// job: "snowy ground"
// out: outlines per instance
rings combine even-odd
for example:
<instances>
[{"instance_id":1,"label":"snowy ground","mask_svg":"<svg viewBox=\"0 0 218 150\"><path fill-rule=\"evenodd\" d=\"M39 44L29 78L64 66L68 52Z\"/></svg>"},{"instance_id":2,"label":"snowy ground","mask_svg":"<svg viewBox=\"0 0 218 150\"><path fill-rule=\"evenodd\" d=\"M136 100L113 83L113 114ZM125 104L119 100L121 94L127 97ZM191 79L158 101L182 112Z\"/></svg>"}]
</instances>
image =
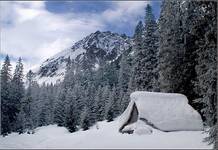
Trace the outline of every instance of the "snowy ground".
<instances>
[{"instance_id":1,"label":"snowy ground","mask_svg":"<svg viewBox=\"0 0 218 150\"><path fill-rule=\"evenodd\" d=\"M203 138L207 136L200 131L191 131L169 132L163 132L153 129L153 133L149 135L136 135L122 134L117 131L119 122L115 121L108 123L104 121L98 123L98 130L96 125L91 129L87 131L80 131L73 133L69 133L66 128L53 125L42 127L36 129L36 133L31 135L27 134L18 135L17 133L13 133L6 137L0 136L0 149L13 148L72 148L133 148L184 148L207 149L211 149L213 145L209 146L207 144L202 142Z\"/></svg>"}]
</instances>

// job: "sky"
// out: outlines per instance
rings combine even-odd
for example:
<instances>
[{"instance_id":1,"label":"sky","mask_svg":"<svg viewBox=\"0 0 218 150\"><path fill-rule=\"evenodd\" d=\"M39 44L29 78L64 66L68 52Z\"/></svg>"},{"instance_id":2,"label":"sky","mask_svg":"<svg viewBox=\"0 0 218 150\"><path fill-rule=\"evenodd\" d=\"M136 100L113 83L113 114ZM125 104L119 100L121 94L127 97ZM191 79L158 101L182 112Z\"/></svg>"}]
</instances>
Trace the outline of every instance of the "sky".
<instances>
[{"instance_id":1,"label":"sky","mask_svg":"<svg viewBox=\"0 0 218 150\"><path fill-rule=\"evenodd\" d=\"M107 31L116 32L122 34L124 33L129 36L132 36L136 25L139 20L143 20L145 12L145 7L148 3L153 7L153 11L157 20L159 16L161 1L99 1L94 1L0 1L0 21L1 45L0 58L1 64L4 59L5 55L8 54L11 60L13 67L20 56L23 60L25 71L35 68L46 59L69 47L86 36L98 30L101 31Z\"/></svg>"}]
</instances>

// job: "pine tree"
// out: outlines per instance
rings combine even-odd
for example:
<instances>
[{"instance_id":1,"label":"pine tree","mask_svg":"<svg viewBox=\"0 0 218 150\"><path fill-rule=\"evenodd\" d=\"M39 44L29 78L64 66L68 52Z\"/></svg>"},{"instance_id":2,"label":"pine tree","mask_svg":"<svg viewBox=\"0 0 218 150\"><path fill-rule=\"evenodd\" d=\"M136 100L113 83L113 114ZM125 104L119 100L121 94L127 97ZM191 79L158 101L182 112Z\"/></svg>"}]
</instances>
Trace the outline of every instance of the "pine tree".
<instances>
[{"instance_id":1,"label":"pine tree","mask_svg":"<svg viewBox=\"0 0 218 150\"><path fill-rule=\"evenodd\" d=\"M157 58L158 50L158 45L157 28L157 24L154 17L152 10L152 7L148 4L146 8L145 21L144 33L143 46L143 50L144 48L143 54L145 57L140 61L144 64L143 68L147 71L144 72L142 69L143 83L144 83L143 88L148 91L155 91L157 87L158 74L157 70L158 56Z\"/></svg>"},{"instance_id":2,"label":"pine tree","mask_svg":"<svg viewBox=\"0 0 218 150\"><path fill-rule=\"evenodd\" d=\"M104 101L102 97L102 88L103 87L99 86L97 92L96 90L95 101L95 107L96 121L102 121L104 117Z\"/></svg>"},{"instance_id":3,"label":"pine tree","mask_svg":"<svg viewBox=\"0 0 218 150\"><path fill-rule=\"evenodd\" d=\"M24 97L21 101L21 106L20 110L18 114L17 125L17 132L19 132L19 134L23 133L27 131L29 133L34 133L34 128L38 127L38 123L39 111L41 110L41 106L39 100L40 87L39 86L34 80L30 81L27 83L32 83L31 85L29 84L27 89L26 90ZM28 74L32 74L31 70ZM27 75L30 76L32 75ZM31 87L31 91L30 89Z\"/></svg>"},{"instance_id":4,"label":"pine tree","mask_svg":"<svg viewBox=\"0 0 218 150\"><path fill-rule=\"evenodd\" d=\"M180 93L184 93L184 84L183 86L184 78L184 65L183 67L185 54L184 45L184 39L182 36L184 31L182 23L181 12L181 1L175 0L164 0L166 1L163 1L159 22L159 32L160 38L159 45L160 43L159 52L159 78L160 88L162 92Z\"/></svg>"},{"instance_id":5,"label":"pine tree","mask_svg":"<svg viewBox=\"0 0 218 150\"><path fill-rule=\"evenodd\" d=\"M31 106L31 116L33 124L34 129L35 128L39 126L39 115L41 111L42 107L42 105L40 105L44 103L41 103L41 90L42 92L41 88L38 83L34 80L33 79L31 90L32 88L31 92L31 96L33 100L32 99Z\"/></svg>"},{"instance_id":6,"label":"pine tree","mask_svg":"<svg viewBox=\"0 0 218 150\"><path fill-rule=\"evenodd\" d=\"M71 132L74 132L78 130L77 126L78 124L77 117L76 119L77 115L76 117L76 110L75 112L76 108L75 103L72 101L71 101L69 106L67 107L66 114L66 125L67 129Z\"/></svg>"},{"instance_id":7,"label":"pine tree","mask_svg":"<svg viewBox=\"0 0 218 150\"><path fill-rule=\"evenodd\" d=\"M111 62L113 63L108 64L104 66L104 71L103 75L104 73L104 77L105 83L104 81L104 86L108 86L107 85L111 87L117 84L118 82L118 70L115 63Z\"/></svg>"},{"instance_id":8,"label":"pine tree","mask_svg":"<svg viewBox=\"0 0 218 150\"><path fill-rule=\"evenodd\" d=\"M107 84L104 88L103 86L102 92L102 96L99 102L99 112L98 110L99 116L99 121L101 121L105 119L105 117L107 105L109 106L110 105L109 92L109 87Z\"/></svg>"},{"instance_id":9,"label":"pine tree","mask_svg":"<svg viewBox=\"0 0 218 150\"><path fill-rule=\"evenodd\" d=\"M157 46L158 40L157 33L157 24L153 15L151 6L147 4L146 10L145 21L145 25L143 28L141 21L139 24L136 28L135 32L134 41L135 45L134 52L133 70L133 74L131 78L131 82L135 82L130 85L136 85L135 89L140 90L154 91L157 87L157 82L158 78L157 67L158 59L157 61L158 44Z\"/></svg>"},{"instance_id":10,"label":"pine tree","mask_svg":"<svg viewBox=\"0 0 218 150\"><path fill-rule=\"evenodd\" d=\"M112 97L111 96L112 93L111 93L110 89L105 89L108 91L104 91L103 95L104 93L103 97L105 100L105 101L104 113L105 111L104 115L105 113L104 119L108 119L107 118L109 111L111 108L113 101Z\"/></svg>"},{"instance_id":11,"label":"pine tree","mask_svg":"<svg viewBox=\"0 0 218 150\"><path fill-rule=\"evenodd\" d=\"M195 67L197 63L196 60L196 51L198 46L197 41L200 36L193 34L191 30L197 25L195 20L200 16L196 11L196 6L197 8L196 2L192 2L184 1L182 4L181 1L175 0L172 1L166 0L163 2L161 14L159 21L160 43L159 59L159 80L160 88L162 92L169 92L180 93L185 94L188 98L191 105L200 112L200 104L194 103L194 99L198 98L198 94L194 90L194 82L197 76L196 74Z\"/></svg>"},{"instance_id":12,"label":"pine tree","mask_svg":"<svg viewBox=\"0 0 218 150\"><path fill-rule=\"evenodd\" d=\"M81 114L85 105L84 98L84 93L81 91L84 91L83 87L80 84L81 80L76 80L74 87L70 90L68 88L68 91L66 95L65 102L65 109L63 114L65 114L66 118L65 123L66 121L66 127L71 130L73 130L70 132L74 132L74 130L77 130L81 124ZM76 74L75 78L77 76ZM70 107L70 108L68 107L69 105ZM69 112L71 113L68 113Z\"/></svg>"},{"instance_id":13,"label":"pine tree","mask_svg":"<svg viewBox=\"0 0 218 150\"><path fill-rule=\"evenodd\" d=\"M75 111L76 125L80 126L81 124L81 114L83 110L85 105L84 98L84 93L80 91L84 91L84 87L83 87L78 83L77 83L74 88L74 92L73 92L75 95L74 99L75 103L75 108L76 106Z\"/></svg>"},{"instance_id":14,"label":"pine tree","mask_svg":"<svg viewBox=\"0 0 218 150\"><path fill-rule=\"evenodd\" d=\"M18 115L17 120L17 130L16 131L20 134L24 133L25 127L25 123L24 125L25 119L25 113L23 108L21 104L21 109Z\"/></svg>"},{"instance_id":15,"label":"pine tree","mask_svg":"<svg viewBox=\"0 0 218 150\"><path fill-rule=\"evenodd\" d=\"M80 117L81 117L81 127L84 131L90 129L88 128L92 125L91 124L89 117L89 114L90 112L87 106L86 105L83 109L83 110Z\"/></svg>"},{"instance_id":16,"label":"pine tree","mask_svg":"<svg viewBox=\"0 0 218 150\"><path fill-rule=\"evenodd\" d=\"M212 128L209 130L210 136L205 140L213 144L216 136L215 128L216 120L216 108L217 104L216 97L217 96L216 85L217 72L216 71L216 43L217 30L216 27L217 24L216 19L216 6L215 2L203 2L187 1L183 2L176 0L167 0L163 1L161 13L159 21L160 34L160 44L159 61L160 77L159 79L161 92L173 92L182 93L186 95L190 101L188 102L203 115L203 119L206 120L206 124ZM196 99L195 102L192 100Z\"/></svg>"},{"instance_id":17,"label":"pine tree","mask_svg":"<svg viewBox=\"0 0 218 150\"><path fill-rule=\"evenodd\" d=\"M49 85L47 85L47 98L48 96L47 106L48 110L47 108L47 124L53 124L54 122L54 106L55 100L56 96L55 98L56 92L55 85L52 84L52 83Z\"/></svg>"},{"instance_id":18,"label":"pine tree","mask_svg":"<svg viewBox=\"0 0 218 150\"><path fill-rule=\"evenodd\" d=\"M117 88L113 87L111 93L110 91L109 100L110 100L106 108L107 108L106 113L106 119L108 122L113 121L114 118L117 117L117 116L119 113L118 105L115 100L116 100L116 89Z\"/></svg>"},{"instance_id":19,"label":"pine tree","mask_svg":"<svg viewBox=\"0 0 218 150\"><path fill-rule=\"evenodd\" d=\"M120 105L121 107L120 106L120 111L123 112L128 104L129 102L129 97L128 88L131 77L131 65L132 61L130 56L129 53L132 49L128 49L130 50L124 52L122 55L122 57L120 63L119 77L118 84L119 94L118 98L119 97Z\"/></svg>"},{"instance_id":20,"label":"pine tree","mask_svg":"<svg viewBox=\"0 0 218 150\"><path fill-rule=\"evenodd\" d=\"M137 25L136 24L135 32L133 37L134 41L134 47L135 51L142 49L143 37L143 33L144 29L142 21L139 21Z\"/></svg>"},{"instance_id":21,"label":"pine tree","mask_svg":"<svg viewBox=\"0 0 218 150\"><path fill-rule=\"evenodd\" d=\"M54 110L54 122L57 123L58 126L64 126L65 124L65 96L66 92L65 89L60 89L57 102L56 102Z\"/></svg>"},{"instance_id":22,"label":"pine tree","mask_svg":"<svg viewBox=\"0 0 218 150\"><path fill-rule=\"evenodd\" d=\"M1 71L1 133L2 135L6 135L11 132L11 123L10 125L11 119L10 111L11 101L11 67L10 60L8 55L7 55L3 64Z\"/></svg>"},{"instance_id":23,"label":"pine tree","mask_svg":"<svg viewBox=\"0 0 218 150\"><path fill-rule=\"evenodd\" d=\"M204 139L210 143L208 144L214 143L217 135L216 131L216 127L217 117L216 119L217 111L217 55L217 22L216 18L217 12L217 6L216 2L195 2L195 10L198 14L195 18L195 23L192 28L191 33L201 38L196 41L199 46L197 50L197 61L198 63L195 68L197 75L197 81L195 82L196 88L196 92L199 93L200 97L198 101L203 104L202 113L206 120L206 125L210 127L209 133L209 137Z\"/></svg>"},{"instance_id":24,"label":"pine tree","mask_svg":"<svg viewBox=\"0 0 218 150\"><path fill-rule=\"evenodd\" d=\"M33 104L34 98L33 100L32 93L33 92L32 88L34 81L33 79L34 75L32 71L30 70L27 74L26 76L28 85L28 87L26 91L25 97L22 103L22 109L24 110L21 110L22 114L24 111L24 118L20 120L23 120L23 129L27 131L27 133L34 133L34 128L33 115L34 115L32 111L33 107L34 107Z\"/></svg>"},{"instance_id":25,"label":"pine tree","mask_svg":"<svg viewBox=\"0 0 218 150\"><path fill-rule=\"evenodd\" d=\"M72 97L72 90L74 82L74 81L73 62L71 60L69 56L67 60L67 65L65 73L65 76L63 82L61 83L57 98L57 100L54 105L54 123L57 123L58 126L65 126L69 127L70 125L70 120L69 120L71 116L70 116L74 110L71 110L71 107L73 107L70 102L70 101ZM69 114L66 113L69 112Z\"/></svg>"},{"instance_id":26,"label":"pine tree","mask_svg":"<svg viewBox=\"0 0 218 150\"><path fill-rule=\"evenodd\" d=\"M24 97L25 93L23 78L24 78L23 71L23 66L21 58L19 58L19 59L16 66L12 80L11 84L12 84L11 92L13 93L11 99L12 103L11 105L11 109L14 110L10 113L14 113L13 115L14 117L12 122L11 122L13 127L13 131L16 131L19 125L18 122L18 114L21 110L21 102Z\"/></svg>"},{"instance_id":27,"label":"pine tree","mask_svg":"<svg viewBox=\"0 0 218 150\"><path fill-rule=\"evenodd\" d=\"M141 56L141 52L143 47L142 46L143 40L143 36L142 38L144 28L143 25L142 21L139 21L135 29L135 32L133 38L133 50L132 54L133 56L132 67L130 79L131 85L131 89L135 90L137 89L136 85L136 81L135 79L137 75L138 71L137 64L138 66L138 59L136 59L136 56Z\"/></svg>"},{"instance_id":28,"label":"pine tree","mask_svg":"<svg viewBox=\"0 0 218 150\"><path fill-rule=\"evenodd\" d=\"M51 107L50 109L49 104L48 85L44 85L46 84L44 82L43 84L40 88L40 95L39 102L40 106L39 110L40 108L39 112L38 125L40 126L44 126L49 124L49 118L50 120L49 115Z\"/></svg>"},{"instance_id":29,"label":"pine tree","mask_svg":"<svg viewBox=\"0 0 218 150\"><path fill-rule=\"evenodd\" d=\"M90 126L94 124L96 120L95 107L95 98L94 100L95 96L96 88L95 89L94 84L92 81L89 81L88 85L87 83L87 87L85 91L84 90L85 94L84 100L86 108L88 113L86 117L86 124L90 125Z\"/></svg>"}]
</instances>

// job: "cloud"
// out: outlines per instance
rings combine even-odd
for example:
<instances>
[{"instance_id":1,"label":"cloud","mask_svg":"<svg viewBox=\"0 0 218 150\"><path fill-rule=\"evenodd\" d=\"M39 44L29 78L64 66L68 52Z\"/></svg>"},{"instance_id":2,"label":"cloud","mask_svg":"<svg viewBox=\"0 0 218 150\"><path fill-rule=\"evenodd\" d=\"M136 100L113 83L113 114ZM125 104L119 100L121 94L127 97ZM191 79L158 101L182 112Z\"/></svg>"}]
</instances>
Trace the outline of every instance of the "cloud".
<instances>
[{"instance_id":1,"label":"cloud","mask_svg":"<svg viewBox=\"0 0 218 150\"><path fill-rule=\"evenodd\" d=\"M138 19L144 15L144 7L149 1L144 2L142 1L112 1L111 6L107 9L101 12L83 12L81 13L77 12L75 13L71 11L64 13L57 13L51 12L47 10L44 1L13 1L1 1L1 11L0 24L2 28L1 31L1 54L8 54L16 58L21 57L25 60L25 66L26 70L40 63L44 60L59 52L64 49L69 47L75 42L81 39L87 35L98 30L107 30L111 28L115 29L115 31L119 31L123 30L128 26L133 29Z\"/></svg>"},{"instance_id":2,"label":"cloud","mask_svg":"<svg viewBox=\"0 0 218 150\"><path fill-rule=\"evenodd\" d=\"M23 57L26 61L25 63L28 67L37 63L39 63L45 59L50 57L60 51L70 46L75 42L83 38L84 36L104 27L101 22L94 20L86 18L79 18L74 14L57 14L49 12L45 8L45 4L43 1L25 2L6 2L1 2L2 13L1 22L2 29L1 30L1 54L8 54L14 57Z\"/></svg>"},{"instance_id":3,"label":"cloud","mask_svg":"<svg viewBox=\"0 0 218 150\"><path fill-rule=\"evenodd\" d=\"M103 18L105 18L105 21L110 22L116 22L118 25L124 23L131 23L135 24L136 20L140 17L144 15L144 9L146 4L151 3L148 1L117 1L113 2L114 7L103 12Z\"/></svg>"}]
</instances>

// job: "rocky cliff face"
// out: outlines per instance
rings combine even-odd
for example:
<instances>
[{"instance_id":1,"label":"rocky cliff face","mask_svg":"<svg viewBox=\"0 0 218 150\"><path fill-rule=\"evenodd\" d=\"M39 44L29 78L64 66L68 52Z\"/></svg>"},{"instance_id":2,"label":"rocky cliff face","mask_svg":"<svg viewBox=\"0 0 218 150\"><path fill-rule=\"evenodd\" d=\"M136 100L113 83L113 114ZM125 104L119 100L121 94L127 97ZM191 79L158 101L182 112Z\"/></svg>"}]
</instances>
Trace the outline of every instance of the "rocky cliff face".
<instances>
[{"instance_id":1,"label":"rocky cliff face","mask_svg":"<svg viewBox=\"0 0 218 150\"><path fill-rule=\"evenodd\" d=\"M120 35L116 33L111 33L110 31L104 32L96 31L96 32L89 35L83 39L77 42L71 47L63 51L48 59L44 62L42 64L35 72L35 78L38 82L40 84L44 83L42 82L49 83L54 83L62 81L63 77L64 77L67 61L70 56L70 60L74 60L75 64L83 69L89 68L96 70L103 64L108 63L115 60L126 50L132 45L132 39L128 37L125 35Z\"/></svg>"}]
</instances>

